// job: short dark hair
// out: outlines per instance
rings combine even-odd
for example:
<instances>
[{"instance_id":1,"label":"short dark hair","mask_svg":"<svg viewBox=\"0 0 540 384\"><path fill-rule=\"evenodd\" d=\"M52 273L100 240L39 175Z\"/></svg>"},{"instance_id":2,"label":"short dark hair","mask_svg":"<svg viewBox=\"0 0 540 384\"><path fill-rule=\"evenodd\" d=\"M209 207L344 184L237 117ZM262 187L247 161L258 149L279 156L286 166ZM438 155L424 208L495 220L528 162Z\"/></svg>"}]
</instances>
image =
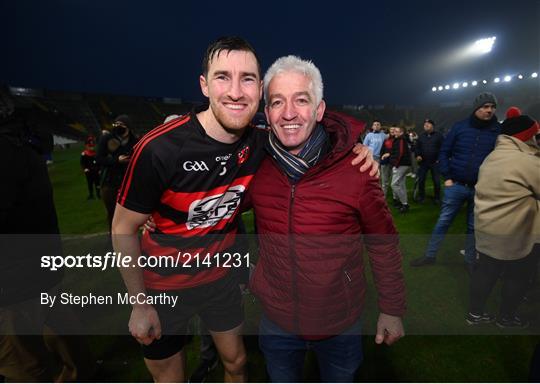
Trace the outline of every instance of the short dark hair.
<instances>
[{"instance_id":1,"label":"short dark hair","mask_svg":"<svg viewBox=\"0 0 540 384\"><path fill-rule=\"evenodd\" d=\"M381 120L377 119L375 119L372 121L372 125L377 122L382 125L382 124Z\"/></svg>"},{"instance_id":2,"label":"short dark hair","mask_svg":"<svg viewBox=\"0 0 540 384\"><path fill-rule=\"evenodd\" d=\"M261 78L261 67L259 58L255 50L248 41L242 38L237 36L225 36L219 38L210 44L207 49L205 55L203 59L202 66L203 75L206 77L208 73L209 65L213 58L217 55L222 51L230 52L231 51L244 51L253 53L256 59L259 75Z\"/></svg>"}]
</instances>

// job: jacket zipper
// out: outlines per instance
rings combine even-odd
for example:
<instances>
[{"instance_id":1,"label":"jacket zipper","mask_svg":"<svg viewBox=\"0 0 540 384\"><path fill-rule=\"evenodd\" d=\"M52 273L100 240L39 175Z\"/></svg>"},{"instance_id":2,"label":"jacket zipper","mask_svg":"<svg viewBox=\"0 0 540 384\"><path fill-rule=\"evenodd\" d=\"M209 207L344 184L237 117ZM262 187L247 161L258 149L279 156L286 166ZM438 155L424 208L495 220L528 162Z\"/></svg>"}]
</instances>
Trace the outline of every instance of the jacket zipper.
<instances>
[{"instance_id":1,"label":"jacket zipper","mask_svg":"<svg viewBox=\"0 0 540 384\"><path fill-rule=\"evenodd\" d=\"M297 331L297 334L300 334L300 329L298 313L299 313L298 307L299 307L298 297L297 280L297 271L295 259L296 258L295 251L295 241L294 234L292 226L293 222L293 207L294 203L295 193L296 184L292 184L291 195L291 199L289 207L289 230L288 232L291 237L291 245L289 254L291 262L292 268L292 290L294 310L294 327Z\"/></svg>"},{"instance_id":2,"label":"jacket zipper","mask_svg":"<svg viewBox=\"0 0 540 384\"><path fill-rule=\"evenodd\" d=\"M347 317L350 316L352 309L350 293L350 286L352 282L352 279L346 269L344 269L343 272L347 279L347 286L345 287L346 291L345 294L347 305Z\"/></svg>"}]
</instances>

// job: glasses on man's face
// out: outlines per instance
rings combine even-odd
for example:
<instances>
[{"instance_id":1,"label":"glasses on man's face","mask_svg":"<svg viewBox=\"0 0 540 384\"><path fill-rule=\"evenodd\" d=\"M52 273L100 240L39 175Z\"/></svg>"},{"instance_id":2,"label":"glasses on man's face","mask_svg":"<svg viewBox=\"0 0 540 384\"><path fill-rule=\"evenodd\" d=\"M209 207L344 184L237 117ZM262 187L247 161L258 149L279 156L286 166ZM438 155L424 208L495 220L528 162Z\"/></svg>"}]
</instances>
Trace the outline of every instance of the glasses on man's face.
<instances>
[{"instance_id":1,"label":"glasses on man's face","mask_svg":"<svg viewBox=\"0 0 540 384\"><path fill-rule=\"evenodd\" d=\"M114 122L112 125L112 127L116 128L117 127L122 127L127 128L127 127L124 123L120 122Z\"/></svg>"}]
</instances>

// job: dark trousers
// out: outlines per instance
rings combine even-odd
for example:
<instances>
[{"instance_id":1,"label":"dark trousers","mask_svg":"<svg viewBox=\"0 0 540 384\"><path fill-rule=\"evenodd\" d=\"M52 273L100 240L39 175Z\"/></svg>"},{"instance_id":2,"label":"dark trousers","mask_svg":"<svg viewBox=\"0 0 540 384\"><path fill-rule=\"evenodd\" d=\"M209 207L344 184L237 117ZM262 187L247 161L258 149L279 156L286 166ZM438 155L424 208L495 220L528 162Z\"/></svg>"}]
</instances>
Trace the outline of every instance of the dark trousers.
<instances>
[{"instance_id":1,"label":"dark trousers","mask_svg":"<svg viewBox=\"0 0 540 384\"><path fill-rule=\"evenodd\" d=\"M96 197L100 199L100 194L99 175L97 172L85 172L88 190L88 196L93 198L94 194L94 189L95 187Z\"/></svg>"},{"instance_id":2,"label":"dark trousers","mask_svg":"<svg viewBox=\"0 0 540 384\"><path fill-rule=\"evenodd\" d=\"M531 360L529 378L529 382L533 383L537 383L540 382L540 343L538 344L537 344Z\"/></svg>"},{"instance_id":3,"label":"dark trousers","mask_svg":"<svg viewBox=\"0 0 540 384\"><path fill-rule=\"evenodd\" d=\"M101 189L101 196L107 211L107 218L109 226L109 231L111 231L112 225L112 221L114 214L119 187L113 186L108 185L104 184Z\"/></svg>"},{"instance_id":4,"label":"dark trousers","mask_svg":"<svg viewBox=\"0 0 540 384\"><path fill-rule=\"evenodd\" d=\"M425 183L428 171L431 171L431 175L433 183L434 189L434 198L440 201L440 176L439 167L437 163L429 164L424 161L420 163L417 174L419 191L418 189L418 199L422 201L425 197Z\"/></svg>"},{"instance_id":5,"label":"dark trousers","mask_svg":"<svg viewBox=\"0 0 540 384\"><path fill-rule=\"evenodd\" d=\"M537 255L533 248L533 252L525 258L517 260L498 260L484 254L480 253L477 267L473 273L471 282L470 293L470 306L469 311L474 314L483 314L485 304L494 286L500 277L502 281L501 306L499 312L500 317L510 317L514 316L527 290L530 286L530 282L537 264Z\"/></svg>"},{"instance_id":6,"label":"dark trousers","mask_svg":"<svg viewBox=\"0 0 540 384\"><path fill-rule=\"evenodd\" d=\"M259 346L264 355L268 374L272 382L302 382L302 376L305 357L308 349L313 350L317 357L321 382L353 382L355 375L363 360L362 342L360 321L358 321L341 334L324 339L311 341L285 331L263 315L259 329Z\"/></svg>"}]
</instances>

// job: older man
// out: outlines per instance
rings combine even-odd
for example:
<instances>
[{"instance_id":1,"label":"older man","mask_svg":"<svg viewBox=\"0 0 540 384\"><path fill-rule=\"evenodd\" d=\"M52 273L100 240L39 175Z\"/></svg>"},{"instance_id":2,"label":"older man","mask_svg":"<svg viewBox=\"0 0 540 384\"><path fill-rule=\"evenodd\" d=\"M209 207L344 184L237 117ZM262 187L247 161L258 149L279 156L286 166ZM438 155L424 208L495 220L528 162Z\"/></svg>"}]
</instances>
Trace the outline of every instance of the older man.
<instances>
[{"instance_id":1,"label":"older man","mask_svg":"<svg viewBox=\"0 0 540 384\"><path fill-rule=\"evenodd\" d=\"M377 326L376 342L391 344L403 335L401 319L405 309L404 287L397 233L377 179L366 174L360 174L350 166L350 151L357 135L348 131L347 124L337 115L325 112L322 78L314 64L294 56L278 58L264 77L265 112L272 129L267 148L271 156L265 159L255 176L248 197L254 209L260 238L260 258L250 286L261 301L264 313L260 326L260 344L271 380L275 382L300 382L305 352L310 347L317 353L322 382L344 381L351 382L362 360L361 338L359 318L361 314L366 286L363 274L362 252L366 244L378 293L380 314Z\"/></svg>"}]
</instances>

